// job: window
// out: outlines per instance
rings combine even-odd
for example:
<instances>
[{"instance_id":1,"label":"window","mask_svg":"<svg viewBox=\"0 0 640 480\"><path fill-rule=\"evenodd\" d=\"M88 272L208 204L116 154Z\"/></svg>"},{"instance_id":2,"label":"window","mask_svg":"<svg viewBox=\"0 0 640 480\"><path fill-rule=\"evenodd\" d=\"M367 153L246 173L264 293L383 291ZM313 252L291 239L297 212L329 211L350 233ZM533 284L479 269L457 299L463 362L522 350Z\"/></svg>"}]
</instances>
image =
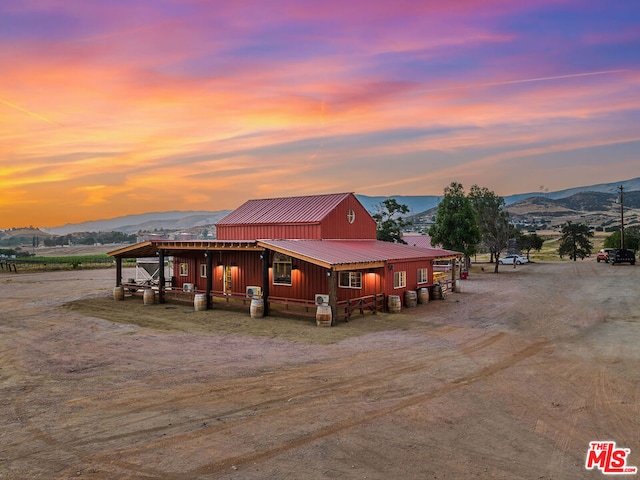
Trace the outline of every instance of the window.
<instances>
[{"instance_id":1,"label":"window","mask_svg":"<svg viewBox=\"0 0 640 480\"><path fill-rule=\"evenodd\" d=\"M200 275L202 278L206 278L207 276L207 266L205 262L204 264L200 264Z\"/></svg>"},{"instance_id":2,"label":"window","mask_svg":"<svg viewBox=\"0 0 640 480\"><path fill-rule=\"evenodd\" d=\"M355 212L353 209L349 209L347 212L347 219L349 224L353 224L355 221Z\"/></svg>"},{"instance_id":3,"label":"window","mask_svg":"<svg viewBox=\"0 0 640 480\"><path fill-rule=\"evenodd\" d=\"M188 263L180 263L179 266L179 275L182 276L188 276Z\"/></svg>"},{"instance_id":4,"label":"window","mask_svg":"<svg viewBox=\"0 0 640 480\"><path fill-rule=\"evenodd\" d=\"M339 286L343 288L347 288L362 289L362 272L340 272L339 277Z\"/></svg>"},{"instance_id":5,"label":"window","mask_svg":"<svg viewBox=\"0 0 640 480\"><path fill-rule=\"evenodd\" d=\"M428 283L428 269L426 268L422 268L417 270L417 282L418 284L423 283Z\"/></svg>"},{"instance_id":6,"label":"window","mask_svg":"<svg viewBox=\"0 0 640 480\"><path fill-rule=\"evenodd\" d=\"M406 271L401 271L397 272L394 272L394 288L401 288L406 287Z\"/></svg>"},{"instance_id":7,"label":"window","mask_svg":"<svg viewBox=\"0 0 640 480\"><path fill-rule=\"evenodd\" d=\"M275 253L274 255L272 267L273 267L273 284L282 285L291 285L291 274L292 266L291 257L280 253Z\"/></svg>"}]
</instances>

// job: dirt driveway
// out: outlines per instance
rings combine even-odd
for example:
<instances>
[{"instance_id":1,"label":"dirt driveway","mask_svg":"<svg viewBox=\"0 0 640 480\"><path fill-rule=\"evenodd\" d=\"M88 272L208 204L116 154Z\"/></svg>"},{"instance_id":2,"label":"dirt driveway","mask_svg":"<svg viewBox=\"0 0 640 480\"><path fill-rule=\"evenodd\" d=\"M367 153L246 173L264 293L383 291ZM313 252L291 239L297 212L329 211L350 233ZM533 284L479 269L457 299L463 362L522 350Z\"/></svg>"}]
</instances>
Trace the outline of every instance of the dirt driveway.
<instances>
[{"instance_id":1,"label":"dirt driveway","mask_svg":"<svg viewBox=\"0 0 640 480\"><path fill-rule=\"evenodd\" d=\"M640 267L627 265L611 266L590 261L535 263L516 268L503 267L500 274L473 272L459 293L395 315L366 316L327 330L300 319L298 337L281 333L275 319L247 320L248 312L224 314L225 328L216 328L221 312L190 312L186 307L140 306L142 299L111 300L114 270L58 272L39 274L0 274L0 479L9 479L323 479L567 479L606 478L599 470L587 471L584 463L590 440L611 440L631 450L626 465L640 466ZM132 323L105 320L113 304L130 312ZM161 318L183 312L184 324L166 328ZM159 321L135 324L141 310ZM96 297L92 316L83 312L90 297ZM62 304L83 299L80 310ZM262 328L269 333L250 331L247 322ZM290 331L292 319L280 320Z\"/></svg>"}]
</instances>

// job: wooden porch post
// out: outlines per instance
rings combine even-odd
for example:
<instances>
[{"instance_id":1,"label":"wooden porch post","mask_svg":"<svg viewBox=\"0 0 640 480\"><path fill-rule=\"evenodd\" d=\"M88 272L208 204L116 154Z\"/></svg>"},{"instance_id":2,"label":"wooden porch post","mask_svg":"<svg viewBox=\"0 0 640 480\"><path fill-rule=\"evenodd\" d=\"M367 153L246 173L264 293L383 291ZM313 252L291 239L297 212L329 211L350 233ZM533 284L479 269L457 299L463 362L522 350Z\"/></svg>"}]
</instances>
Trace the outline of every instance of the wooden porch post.
<instances>
[{"instance_id":1,"label":"wooden porch post","mask_svg":"<svg viewBox=\"0 0 640 480\"><path fill-rule=\"evenodd\" d=\"M329 279L328 277L329 287L329 306L331 307L332 317L332 321L331 325L333 326L337 324L337 287L338 273L332 269L328 271Z\"/></svg>"},{"instance_id":2,"label":"wooden porch post","mask_svg":"<svg viewBox=\"0 0 640 480\"><path fill-rule=\"evenodd\" d=\"M164 249L159 249L158 251L159 285L158 300L160 304L165 303L165 282L164 261L165 263L164 256Z\"/></svg>"},{"instance_id":3,"label":"wooden porch post","mask_svg":"<svg viewBox=\"0 0 640 480\"><path fill-rule=\"evenodd\" d=\"M212 302L211 295L213 283L213 253L209 251L205 252L206 260L206 269L207 273L206 284L206 308L211 310L212 306Z\"/></svg>"},{"instance_id":4,"label":"wooden porch post","mask_svg":"<svg viewBox=\"0 0 640 480\"><path fill-rule=\"evenodd\" d=\"M121 286L122 282L122 259L121 257L117 257L115 258L116 264L116 285L117 287Z\"/></svg>"},{"instance_id":5,"label":"wooden porch post","mask_svg":"<svg viewBox=\"0 0 640 480\"><path fill-rule=\"evenodd\" d=\"M451 275L452 281L452 291L455 291L456 270L457 267L458 257L455 257L452 261Z\"/></svg>"},{"instance_id":6,"label":"wooden porch post","mask_svg":"<svg viewBox=\"0 0 640 480\"><path fill-rule=\"evenodd\" d=\"M269 316L269 280L270 252L267 248L261 253L262 263L262 283L263 305L263 316Z\"/></svg>"}]
</instances>

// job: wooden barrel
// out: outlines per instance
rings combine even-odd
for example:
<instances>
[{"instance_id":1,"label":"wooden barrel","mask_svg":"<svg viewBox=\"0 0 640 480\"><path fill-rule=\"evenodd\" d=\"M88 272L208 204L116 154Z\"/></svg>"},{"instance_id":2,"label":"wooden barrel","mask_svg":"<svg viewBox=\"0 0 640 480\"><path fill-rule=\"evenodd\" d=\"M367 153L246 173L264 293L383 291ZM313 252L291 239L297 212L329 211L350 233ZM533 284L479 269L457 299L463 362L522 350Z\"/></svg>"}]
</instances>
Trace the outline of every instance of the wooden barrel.
<instances>
[{"instance_id":1,"label":"wooden barrel","mask_svg":"<svg viewBox=\"0 0 640 480\"><path fill-rule=\"evenodd\" d=\"M152 289L145 289L143 295L143 304L146 305L153 305L155 302L155 291Z\"/></svg>"},{"instance_id":2,"label":"wooden barrel","mask_svg":"<svg viewBox=\"0 0 640 480\"><path fill-rule=\"evenodd\" d=\"M418 299L418 303L423 304L425 304L429 302L429 292L428 288L420 288L418 291L417 297Z\"/></svg>"},{"instance_id":3,"label":"wooden barrel","mask_svg":"<svg viewBox=\"0 0 640 480\"><path fill-rule=\"evenodd\" d=\"M205 294L199 293L201 294L196 294L194 297L194 310L197 311L203 311L207 309L207 301L206 294Z\"/></svg>"},{"instance_id":4,"label":"wooden barrel","mask_svg":"<svg viewBox=\"0 0 640 480\"><path fill-rule=\"evenodd\" d=\"M260 298L252 298L250 306L250 314L251 318L262 318L264 315L264 299Z\"/></svg>"},{"instance_id":5,"label":"wooden barrel","mask_svg":"<svg viewBox=\"0 0 640 480\"><path fill-rule=\"evenodd\" d=\"M434 285L432 288L432 292L431 292L433 300L441 300L443 299L441 286L439 285Z\"/></svg>"},{"instance_id":6,"label":"wooden barrel","mask_svg":"<svg viewBox=\"0 0 640 480\"><path fill-rule=\"evenodd\" d=\"M417 292L413 290L408 290L404 292L405 302L405 307L409 308L413 308L417 306Z\"/></svg>"},{"instance_id":7,"label":"wooden barrel","mask_svg":"<svg viewBox=\"0 0 640 480\"><path fill-rule=\"evenodd\" d=\"M317 326L321 326L330 327L332 324L332 311L329 305L322 304L317 306L316 319Z\"/></svg>"},{"instance_id":8,"label":"wooden barrel","mask_svg":"<svg viewBox=\"0 0 640 480\"><path fill-rule=\"evenodd\" d=\"M113 296L114 300L118 300L119 301L124 300L124 287L122 286L115 286L113 292Z\"/></svg>"},{"instance_id":9,"label":"wooden barrel","mask_svg":"<svg viewBox=\"0 0 640 480\"><path fill-rule=\"evenodd\" d=\"M389 295L388 298L388 311L391 313L399 313L401 310L401 301L400 296L396 295Z\"/></svg>"}]
</instances>

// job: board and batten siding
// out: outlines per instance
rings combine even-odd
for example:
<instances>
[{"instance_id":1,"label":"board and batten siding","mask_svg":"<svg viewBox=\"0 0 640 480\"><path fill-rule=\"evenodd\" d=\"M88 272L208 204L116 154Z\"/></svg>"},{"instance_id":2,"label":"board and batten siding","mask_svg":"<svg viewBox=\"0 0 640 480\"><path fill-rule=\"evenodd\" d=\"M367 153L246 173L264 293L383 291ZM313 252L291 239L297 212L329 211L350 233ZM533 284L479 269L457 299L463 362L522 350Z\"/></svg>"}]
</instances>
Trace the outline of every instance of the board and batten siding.
<instances>
[{"instance_id":1,"label":"board and batten siding","mask_svg":"<svg viewBox=\"0 0 640 480\"><path fill-rule=\"evenodd\" d=\"M354 196L349 196L344 200L322 220L321 238L326 239L376 239L376 223L368 212ZM352 210L355 215L353 223L349 223L348 211Z\"/></svg>"}]
</instances>

